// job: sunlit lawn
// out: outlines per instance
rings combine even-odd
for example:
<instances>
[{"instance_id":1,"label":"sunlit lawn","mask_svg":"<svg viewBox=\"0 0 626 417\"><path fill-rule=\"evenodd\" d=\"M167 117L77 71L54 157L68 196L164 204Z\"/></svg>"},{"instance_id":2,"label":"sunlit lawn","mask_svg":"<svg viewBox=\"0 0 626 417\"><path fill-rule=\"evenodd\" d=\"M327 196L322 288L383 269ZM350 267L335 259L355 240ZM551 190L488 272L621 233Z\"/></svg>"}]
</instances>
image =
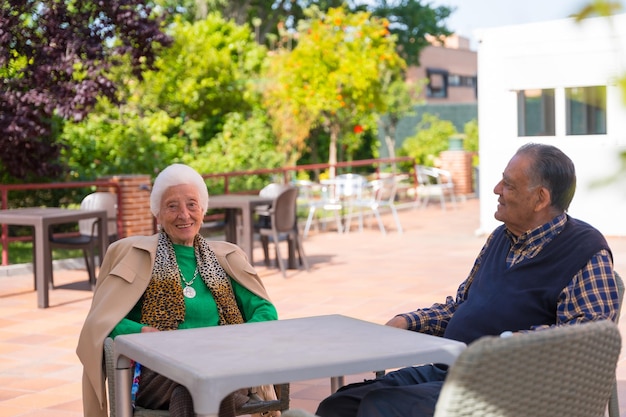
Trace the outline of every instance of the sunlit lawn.
<instances>
[{"instance_id":1,"label":"sunlit lawn","mask_svg":"<svg viewBox=\"0 0 626 417\"><path fill-rule=\"evenodd\" d=\"M9 264L13 264L32 263L32 242L11 242L9 245ZM53 252L53 259L56 260L71 258L82 258L83 255L81 250L77 250L55 249Z\"/></svg>"}]
</instances>

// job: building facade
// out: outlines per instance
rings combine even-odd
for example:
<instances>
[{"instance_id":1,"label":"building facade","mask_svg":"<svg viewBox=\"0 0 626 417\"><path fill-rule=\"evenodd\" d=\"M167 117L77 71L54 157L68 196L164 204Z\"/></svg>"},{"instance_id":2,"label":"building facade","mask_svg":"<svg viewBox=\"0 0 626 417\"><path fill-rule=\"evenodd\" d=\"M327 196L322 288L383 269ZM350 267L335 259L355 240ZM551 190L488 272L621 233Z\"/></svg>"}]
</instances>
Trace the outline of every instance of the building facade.
<instances>
[{"instance_id":1,"label":"building facade","mask_svg":"<svg viewBox=\"0 0 626 417\"><path fill-rule=\"evenodd\" d=\"M420 67L412 66L407 69L406 80L409 85L414 87L413 99L420 104L415 106L413 112L399 121L396 132L396 149L400 148L405 139L416 134L416 128L425 113L436 115L439 119L452 121L458 131L462 133L466 123L477 118L477 52L470 49L469 39L454 35L449 37L442 43L433 38L430 39L431 45L425 48L420 55ZM384 140L384 130L379 131L381 141L380 156L385 157L389 155Z\"/></svg>"},{"instance_id":2,"label":"building facade","mask_svg":"<svg viewBox=\"0 0 626 417\"><path fill-rule=\"evenodd\" d=\"M480 232L488 233L499 224L493 216L498 202L493 190L510 158L521 145L530 142L548 143L558 147L574 160L577 171L577 191L569 210L570 214L593 225L606 235L619 236L626 235L626 135L626 102L617 80L626 75L626 15L617 15L610 18L590 18L580 22L570 19L478 30L478 110L480 145Z\"/></svg>"},{"instance_id":3,"label":"building facade","mask_svg":"<svg viewBox=\"0 0 626 417\"><path fill-rule=\"evenodd\" d=\"M469 39L455 35L447 37L442 44L434 38L430 38L431 45L423 49L420 55L420 67L412 66L407 71L407 82L419 85L421 79L427 82L421 91L414 98L426 104L456 104L477 103L477 52L470 49Z\"/></svg>"}]
</instances>

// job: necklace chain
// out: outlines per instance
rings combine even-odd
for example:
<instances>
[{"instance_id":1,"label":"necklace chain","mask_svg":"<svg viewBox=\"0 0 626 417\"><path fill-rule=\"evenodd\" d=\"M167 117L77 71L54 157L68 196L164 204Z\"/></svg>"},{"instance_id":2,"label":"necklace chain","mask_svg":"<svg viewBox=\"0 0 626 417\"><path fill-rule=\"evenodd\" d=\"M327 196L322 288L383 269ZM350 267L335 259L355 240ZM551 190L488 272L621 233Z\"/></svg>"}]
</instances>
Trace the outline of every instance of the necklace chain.
<instances>
[{"instance_id":1,"label":"necklace chain","mask_svg":"<svg viewBox=\"0 0 626 417\"><path fill-rule=\"evenodd\" d=\"M184 276L184 275L181 269L179 267L179 272L182 280L187 287L191 286L194 282L198 275L198 268L196 267L192 280L188 282Z\"/></svg>"}]
</instances>

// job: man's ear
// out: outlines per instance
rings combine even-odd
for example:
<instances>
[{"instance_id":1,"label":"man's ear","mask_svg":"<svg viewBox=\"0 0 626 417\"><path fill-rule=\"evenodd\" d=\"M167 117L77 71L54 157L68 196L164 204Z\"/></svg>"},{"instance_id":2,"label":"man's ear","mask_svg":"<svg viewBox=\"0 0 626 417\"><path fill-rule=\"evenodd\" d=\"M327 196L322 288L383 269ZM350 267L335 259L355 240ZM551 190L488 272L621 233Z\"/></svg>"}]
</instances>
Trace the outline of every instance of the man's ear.
<instances>
[{"instance_id":1,"label":"man's ear","mask_svg":"<svg viewBox=\"0 0 626 417\"><path fill-rule=\"evenodd\" d=\"M551 206L551 195L549 190L546 187L540 186L537 192L537 201L535 205L535 211L541 211Z\"/></svg>"}]
</instances>

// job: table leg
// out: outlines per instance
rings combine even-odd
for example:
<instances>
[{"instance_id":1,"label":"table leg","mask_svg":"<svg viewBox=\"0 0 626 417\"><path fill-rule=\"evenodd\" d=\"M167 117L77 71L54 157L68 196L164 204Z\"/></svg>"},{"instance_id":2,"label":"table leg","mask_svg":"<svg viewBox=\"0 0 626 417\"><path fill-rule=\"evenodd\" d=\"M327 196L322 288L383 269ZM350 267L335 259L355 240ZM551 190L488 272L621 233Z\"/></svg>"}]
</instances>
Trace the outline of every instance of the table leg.
<instances>
[{"instance_id":1,"label":"table leg","mask_svg":"<svg viewBox=\"0 0 626 417\"><path fill-rule=\"evenodd\" d=\"M115 369L115 372L116 416L121 417L132 417L133 413L131 399L132 378L131 377L131 365L129 360L122 356L118 356Z\"/></svg>"},{"instance_id":2,"label":"table leg","mask_svg":"<svg viewBox=\"0 0 626 417\"><path fill-rule=\"evenodd\" d=\"M34 227L34 236L33 243L34 247L35 279L35 287L37 291L38 308L47 308L49 305L49 286L51 281L52 265L52 261L51 250L49 246L49 232L48 225L43 222L39 222Z\"/></svg>"},{"instance_id":3,"label":"table leg","mask_svg":"<svg viewBox=\"0 0 626 417\"><path fill-rule=\"evenodd\" d=\"M225 228L225 237L226 241L232 243L237 244L237 210L231 209L227 209L225 212L225 217L226 221Z\"/></svg>"},{"instance_id":4,"label":"table leg","mask_svg":"<svg viewBox=\"0 0 626 417\"><path fill-rule=\"evenodd\" d=\"M336 392L337 390L345 385L345 377L343 376L340 376L336 377L331 377L331 394Z\"/></svg>"},{"instance_id":5,"label":"table leg","mask_svg":"<svg viewBox=\"0 0 626 417\"><path fill-rule=\"evenodd\" d=\"M294 239L290 238L287 239L288 243L288 269L298 269L298 263L296 257L296 243ZM297 239L297 237L294 238Z\"/></svg>"},{"instance_id":6,"label":"table leg","mask_svg":"<svg viewBox=\"0 0 626 417\"><path fill-rule=\"evenodd\" d=\"M240 245L247 255L249 263L253 265L253 243L254 239L253 216L253 207L248 207L247 210L242 210L241 217L242 215L242 224L241 243Z\"/></svg>"}]
</instances>

